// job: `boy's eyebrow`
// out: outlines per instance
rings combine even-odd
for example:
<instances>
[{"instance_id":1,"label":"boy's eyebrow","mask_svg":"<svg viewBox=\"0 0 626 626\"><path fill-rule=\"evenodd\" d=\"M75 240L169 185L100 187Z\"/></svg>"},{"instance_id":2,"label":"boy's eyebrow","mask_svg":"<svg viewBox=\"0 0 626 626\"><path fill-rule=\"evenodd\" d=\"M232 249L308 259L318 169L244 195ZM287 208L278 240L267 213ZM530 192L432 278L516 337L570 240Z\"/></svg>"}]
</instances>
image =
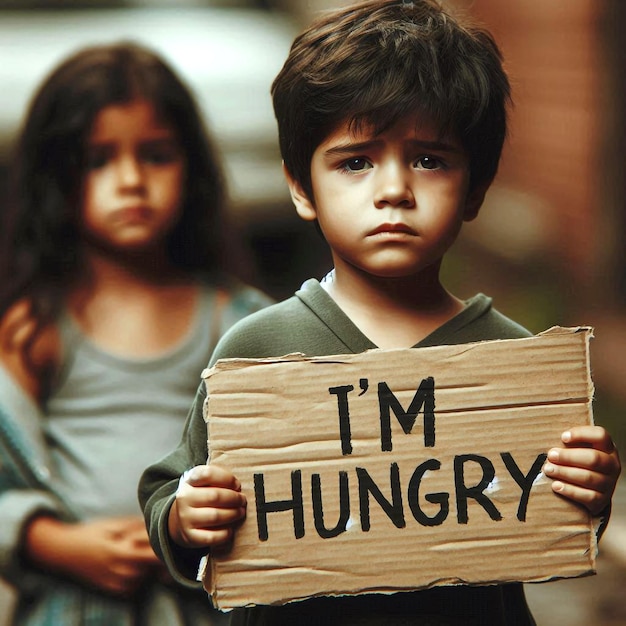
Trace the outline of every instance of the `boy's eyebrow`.
<instances>
[{"instance_id":1,"label":"boy's eyebrow","mask_svg":"<svg viewBox=\"0 0 626 626\"><path fill-rule=\"evenodd\" d=\"M342 155L362 151L376 147L384 142L377 140L369 140L371 141L357 142L348 142L334 146L324 151L326 156Z\"/></svg>"},{"instance_id":2,"label":"boy's eyebrow","mask_svg":"<svg viewBox=\"0 0 626 626\"><path fill-rule=\"evenodd\" d=\"M346 154L352 154L356 152L365 151L369 149L380 147L384 142L381 140L374 139L369 141L359 142L349 142L337 145L325 150L325 155L330 156L340 156ZM427 150L432 150L440 152L458 152L463 151L461 147L454 144L441 140L434 140L434 141L419 139L412 139L407 141L412 147Z\"/></svg>"}]
</instances>

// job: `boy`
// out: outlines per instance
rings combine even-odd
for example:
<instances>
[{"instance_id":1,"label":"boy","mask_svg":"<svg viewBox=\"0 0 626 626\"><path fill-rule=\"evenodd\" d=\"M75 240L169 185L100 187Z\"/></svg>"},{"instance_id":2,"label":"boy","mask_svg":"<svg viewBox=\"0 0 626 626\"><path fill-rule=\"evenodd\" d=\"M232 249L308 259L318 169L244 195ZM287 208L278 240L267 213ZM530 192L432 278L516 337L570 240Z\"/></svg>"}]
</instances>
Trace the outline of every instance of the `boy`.
<instances>
[{"instance_id":1,"label":"boy","mask_svg":"<svg viewBox=\"0 0 626 626\"><path fill-rule=\"evenodd\" d=\"M330 247L335 268L321 284L311 278L292 298L252 315L234 327L219 344L211 360L233 357L259 358L301 352L311 356L361 352L369 349L426 346L529 336L529 332L493 309L489 298L480 294L463 303L447 291L438 279L441 260L454 241L463 222L475 218L496 171L505 134L509 86L497 47L488 33L455 20L434 0L372 0L326 14L295 40L287 60L272 87L285 173L297 213L305 220L316 221ZM210 547L229 541L235 525L245 516L246 500L236 477L223 468L207 465L206 427L201 413L206 389L200 387L179 449L145 473L139 490L153 545L179 581L192 584L200 558ZM279 607L255 607L232 612L231 624L534 624L520 584L478 587L454 586L401 594L312 599ZM551 450L544 472L554 478L553 490L587 507L595 516L607 511L621 466L609 434L599 427L583 427L563 434L564 448Z\"/></svg>"}]
</instances>

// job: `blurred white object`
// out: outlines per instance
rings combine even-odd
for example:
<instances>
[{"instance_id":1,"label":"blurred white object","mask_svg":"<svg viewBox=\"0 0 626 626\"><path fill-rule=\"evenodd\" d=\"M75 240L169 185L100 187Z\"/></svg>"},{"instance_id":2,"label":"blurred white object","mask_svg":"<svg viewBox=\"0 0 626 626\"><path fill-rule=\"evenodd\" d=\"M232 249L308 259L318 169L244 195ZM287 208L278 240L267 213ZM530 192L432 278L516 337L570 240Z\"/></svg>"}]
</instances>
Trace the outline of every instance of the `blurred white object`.
<instances>
[{"instance_id":1,"label":"blurred white object","mask_svg":"<svg viewBox=\"0 0 626 626\"><path fill-rule=\"evenodd\" d=\"M140 8L88 10L0 11L0 158L6 160L27 106L35 90L50 70L69 54L83 46L117 41L122 39L140 42L161 53L191 88L207 118L208 127L215 136L224 158L234 204L242 209L279 204L287 198L286 187L282 176L276 129L270 97L270 86L287 56L296 28L286 16L264 10L187 7Z\"/></svg>"}]
</instances>

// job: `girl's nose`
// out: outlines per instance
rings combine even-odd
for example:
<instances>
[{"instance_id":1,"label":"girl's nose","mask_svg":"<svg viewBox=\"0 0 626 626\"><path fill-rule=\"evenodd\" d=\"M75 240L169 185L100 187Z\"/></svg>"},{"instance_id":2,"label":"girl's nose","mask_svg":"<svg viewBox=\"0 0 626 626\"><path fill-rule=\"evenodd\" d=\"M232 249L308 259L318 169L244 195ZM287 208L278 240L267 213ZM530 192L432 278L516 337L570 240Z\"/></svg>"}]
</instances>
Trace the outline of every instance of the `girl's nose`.
<instances>
[{"instance_id":1,"label":"girl's nose","mask_svg":"<svg viewBox=\"0 0 626 626\"><path fill-rule=\"evenodd\" d=\"M380 168L379 167L377 184L374 201L376 208L382 208L389 207L412 208L415 204L415 199L409 178L409 174L398 164L391 164Z\"/></svg>"},{"instance_id":2,"label":"girl's nose","mask_svg":"<svg viewBox=\"0 0 626 626\"><path fill-rule=\"evenodd\" d=\"M130 187L136 187L141 185L143 181L143 174L141 165L137 159L133 156L126 156L122 158L121 157L118 168L118 178L120 186L125 188Z\"/></svg>"}]
</instances>

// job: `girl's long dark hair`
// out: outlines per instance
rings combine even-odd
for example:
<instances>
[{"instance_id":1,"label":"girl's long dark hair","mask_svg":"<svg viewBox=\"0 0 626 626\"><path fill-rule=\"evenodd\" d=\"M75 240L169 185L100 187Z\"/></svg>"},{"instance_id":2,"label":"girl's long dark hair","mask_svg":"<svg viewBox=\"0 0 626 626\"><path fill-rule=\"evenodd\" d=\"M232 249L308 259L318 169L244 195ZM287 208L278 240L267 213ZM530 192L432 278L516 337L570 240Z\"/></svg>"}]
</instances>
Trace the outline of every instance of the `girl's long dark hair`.
<instances>
[{"instance_id":1,"label":"girl's long dark hair","mask_svg":"<svg viewBox=\"0 0 626 626\"><path fill-rule=\"evenodd\" d=\"M172 126L186 155L187 172L181 218L167 239L166 245L173 265L191 273L224 276L240 273L239 255L234 254L225 212L225 189L221 165L206 131L194 98L173 70L154 52L131 41L82 49L65 60L47 77L34 96L18 139L9 175L8 202L0 213L0 320L13 304L23 300L29 302L35 327L30 344L42 328L57 318L70 288L75 284L83 266L78 225L86 139L96 115L106 106L142 98L152 102L158 114Z\"/></svg>"}]
</instances>

